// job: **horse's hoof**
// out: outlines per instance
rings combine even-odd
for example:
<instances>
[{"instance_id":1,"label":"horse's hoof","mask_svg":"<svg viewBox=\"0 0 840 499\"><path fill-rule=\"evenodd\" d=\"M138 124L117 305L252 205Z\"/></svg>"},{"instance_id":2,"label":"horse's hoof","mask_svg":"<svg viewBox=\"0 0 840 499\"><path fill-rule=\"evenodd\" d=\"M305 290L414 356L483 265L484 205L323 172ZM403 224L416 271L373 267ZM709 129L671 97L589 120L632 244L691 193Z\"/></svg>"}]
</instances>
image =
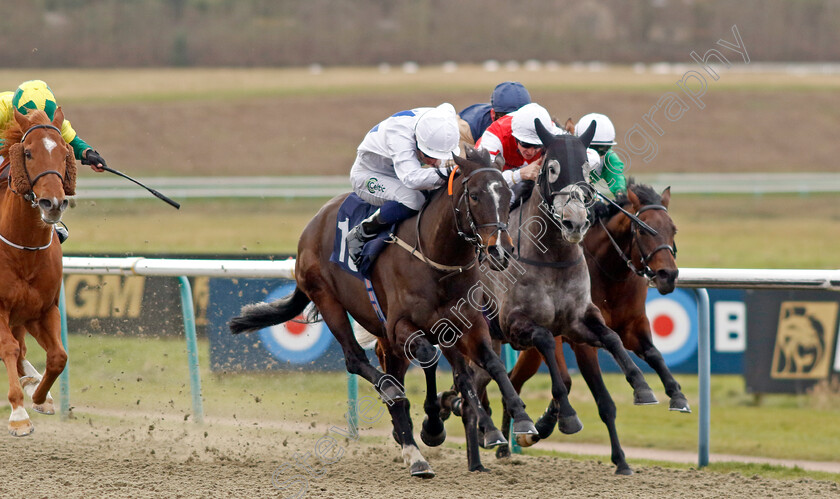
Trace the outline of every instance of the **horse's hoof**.
<instances>
[{"instance_id":1,"label":"horse's hoof","mask_svg":"<svg viewBox=\"0 0 840 499\"><path fill-rule=\"evenodd\" d=\"M541 439L547 438L551 435L558 420L556 412L548 410L536 421L535 426Z\"/></svg>"},{"instance_id":2,"label":"horse's hoof","mask_svg":"<svg viewBox=\"0 0 840 499\"><path fill-rule=\"evenodd\" d=\"M687 399L683 398L676 397L671 399L670 402L669 411L676 411L686 413L692 413Z\"/></svg>"},{"instance_id":3,"label":"horse's hoof","mask_svg":"<svg viewBox=\"0 0 840 499\"><path fill-rule=\"evenodd\" d=\"M512 426L512 430L515 435L534 435L538 436L539 434L536 428L533 423L530 419L525 419L520 421L514 421Z\"/></svg>"},{"instance_id":4,"label":"horse's hoof","mask_svg":"<svg viewBox=\"0 0 840 499\"><path fill-rule=\"evenodd\" d=\"M492 449L501 446L507 446L508 442L501 431L497 429L484 433L483 448L488 449Z\"/></svg>"},{"instance_id":5,"label":"horse's hoof","mask_svg":"<svg viewBox=\"0 0 840 499\"><path fill-rule=\"evenodd\" d=\"M410 474L415 477L422 478L433 478L435 474L428 462L424 461L417 461L410 466Z\"/></svg>"},{"instance_id":6,"label":"horse's hoof","mask_svg":"<svg viewBox=\"0 0 840 499\"><path fill-rule=\"evenodd\" d=\"M440 409L439 415L441 420L444 421L448 419L452 413L452 404L454 400L458 398L456 391L446 391L437 393L437 402ZM456 413L459 417L461 415Z\"/></svg>"},{"instance_id":7,"label":"horse's hoof","mask_svg":"<svg viewBox=\"0 0 840 499\"><path fill-rule=\"evenodd\" d=\"M37 412L41 414L48 415L54 415L55 411L54 400L49 398L42 404L33 404L32 409Z\"/></svg>"},{"instance_id":8,"label":"horse's hoof","mask_svg":"<svg viewBox=\"0 0 840 499\"><path fill-rule=\"evenodd\" d=\"M523 448L532 446L537 443L540 439L539 434L516 434L515 439L518 445Z\"/></svg>"},{"instance_id":9,"label":"horse's hoof","mask_svg":"<svg viewBox=\"0 0 840 499\"><path fill-rule=\"evenodd\" d=\"M634 391L634 405L654 405L659 403L658 400L650 388L643 388Z\"/></svg>"},{"instance_id":10,"label":"horse's hoof","mask_svg":"<svg viewBox=\"0 0 840 499\"><path fill-rule=\"evenodd\" d=\"M479 463L478 465L470 468L469 471L472 472L489 472L490 470Z\"/></svg>"},{"instance_id":11,"label":"horse's hoof","mask_svg":"<svg viewBox=\"0 0 840 499\"><path fill-rule=\"evenodd\" d=\"M496 457L497 459L501 459L510 458L511 456L511 452L509 446L505 445L505 446L498 447L496 450Z\"/></svg>"},{"instance_id":12,"label":"horse's hoof","mask_svg":"<svg viewBox=\"0 0 840 499\"><path fill-rule=\"evenodd\" d=\"M18 421L10 421L8 427L10 435L18 437L22 437L30 435L34 432L34 427L29 419Z\"/></svg>"},{"instance_id":13,"label":"horse's hoof","mask_svg":"<svg viewBox=\"0 0 840 499\"><path fill-rule=\"evenodd\" d=\"M570 435L578 432L583 429L583 424L577 415L573 413L573 415L560 418L558 422L558 429L564 434Z\"/></svg>"},{"instance_id":14,"label":"horse's hoof","mask_svg":"<svg viewBox=\"0 0 840 499\"><path fill-rule=\"evenodd\" d=\"M618 466L615 472L616 475L620 475L629 476L634 474L633 470L626 464L622 465L624 466Z\"/></svg>"},{"instance_id":15,"label":"horse's hoof","mask_svg":"<svg viewBox=\"0 0 840 499\"><path fill-rule=\"evenodd\" d=\"M428 431L427 432L428 420L428 415L424 420L421 428L420 435L422 442L426 445L430 447L435 447L441 445L445 441L446 437L446 430L441 423L441 432L435 435Z\"/></svg>"},{"instance_id":16,"label":"horse's hoof","mask_svg":"<svg viewBox=\"0 0 840 499\"><path fill-rule=\"evenodd\" d=\"M389 384L379 391L380 396L385 403L389 405L407 400L405 393L398 387L392 384Z\"/></svg>"}]
</instances>

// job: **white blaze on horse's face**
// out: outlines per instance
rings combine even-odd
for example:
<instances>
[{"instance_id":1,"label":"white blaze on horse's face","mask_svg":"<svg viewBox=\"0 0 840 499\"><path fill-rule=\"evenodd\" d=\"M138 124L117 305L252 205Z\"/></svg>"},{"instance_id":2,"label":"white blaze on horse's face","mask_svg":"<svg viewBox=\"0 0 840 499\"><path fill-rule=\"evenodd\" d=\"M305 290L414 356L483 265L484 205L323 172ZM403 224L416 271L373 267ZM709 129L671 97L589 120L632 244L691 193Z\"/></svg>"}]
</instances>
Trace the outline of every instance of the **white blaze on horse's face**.
<instances>
[{"instance_id":1,"label":"white blaze on horse's face","mask_svg":"<svg viewBox=\"0 0 840 499\"><path fill-rule=\"evenodd\" d=\"M49 137L45 137L44 139L43 137L43 143L46 150L48 154L57 146L57 143Z\"/></svg>"},{"instance_id":2,"label":"white blaze on horse's face","mask_svg":"<svg viewBox=\"0 0 840 499\"><path fill-rule=\"evenodd\" d=\"M552 201L554 210L559 216L559 220L563 237L569 242L573 244L580 243L589 227L586 199L587 193L579 185L569 185L560 190L558 194L554 196Z\"/></svg>"}]
</instances>

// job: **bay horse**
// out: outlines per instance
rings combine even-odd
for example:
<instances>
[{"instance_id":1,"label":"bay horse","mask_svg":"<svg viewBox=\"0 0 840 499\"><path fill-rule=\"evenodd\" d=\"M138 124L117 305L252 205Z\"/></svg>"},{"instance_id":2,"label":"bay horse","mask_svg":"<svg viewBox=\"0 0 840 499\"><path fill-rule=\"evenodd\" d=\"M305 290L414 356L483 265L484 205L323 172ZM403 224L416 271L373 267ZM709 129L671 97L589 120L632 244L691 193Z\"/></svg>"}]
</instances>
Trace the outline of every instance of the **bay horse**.
<instances>
[{"instance_id":1,"label":"bay horse","mask_svg":"<svg viewBox=\"0 0 840 499\"><path fill-rule=\"evenodd\" d=\"M65 116L59 106L51 123L44 111L30 111L26 116L15 110L13 122L4 133L4 142L0 155L9 160L8 181L0 183L0 310L0 356L5 364L9 380L8 398L12 409L8 429L12 436L27 436L35 430L23 405L24 391L32 398L34 411L45 414L54 414L54 403L48 391L65 367L67 356L60 339L59 296L63 269L61 248L53 225L59 222L68 204L66 196L75 194L76 168L73 152L59 131ZM46 368L42 377L25 358L26 348L24 339L28 331L46 352Z\"/></svg>"},{"instance_id":2,"label":"bay horse","mask_svg":"<svg viewBox=\"0 0 840 499\"><path fill-rule=\"evenodd\" d=\"M644 360L658 373L670 398L670 410L688 413L691 409L680 386L668 369L660 353L653 344L649 320L646 315L645 304L649 283L653 283L661 294L673 292L678 272L676 261L675 224L669 215L670 187L659 194L650 186L637 183L630 177L626 196L618 197L616 203L654 229L657 235L641 230L638 224L613 205L597 204L593 210L594 226L587 234L583 242L591 284L592 300L600 309L608 326L618 333L625 348L635 353ZM577 361L580 372L590 389L599 408L599 413L610 434L612 460L621 472L627 474L630 470L624 458L615 427L615 406L604 386L595 348L581 343L569 342ZM530 349L521 354L510 374L514 386L519 392L525 382L536 373L542 361L538 351ZM556 338L555 357L567 388L571 390L571 381L566 366L562 345L563 338ZM505 457L505 449L499 449L496 456ZM550 421L552 415L546 415L546 422Z\"/></svg>"},{"instance_id":3,"label":"bay horse","mask_svg":"<svg viewBox=\"0 0 840 499\"><path fill-rule=\"evenodd\" d=\"M512 386L503 365L493 348L487 325L479 307L465 306L480 278L479 252L486 254L489 266L502 270L507 264L512 242L507 230L510 194L499 168L493 167L488 152L468 149L465 158L453 157L458 168L449 176L449 187L434 191L420 213L402 223L394 236L403 244L389 244L377 258L370 279L386 319L383 324L377 316L363 282L329 262L334 243L338 209L347 195L338 196L327 203L306 226L299 241L295 272L296 288L289 296L271 303L247 305L229 324L233 333L257 330L295 318L311 301L343 349L347 371L370 381L388 406L394 427L394 436L402 448L402 456L412 476L431 477L435 474L417 447L413 434L408 401L402 388L406 370L411 363L420 360L427 379L426 415L421 436L428 445L439 445L446 438L435 389L436 343L452 366L455 384L465 399L464 416L469 471L486 470L480 463L477 424L494 435L490 440L500 444L506 442L478 401L473 377L466 364L466 358L487 370L498 384L514 422L514 434L536 435L537 431ZM378 337L384 352L383 373L372 366L354 336L348 313L360 326Z\"/></svg>"},{"instance_id":4,"label":"bay horse","mask_svg":"<svg viewBox=\"0 0 840 499\"><path fill-rule=\"evenodd\" d=\"M513 279L509 276L501 277L496 273L488 273L483 280L492 301L497 303L498 315L490 321L496 338L518 350L536 349L547 363L551 377L552 399L545 415L536 424L541 439L550 434L555 422L563 433L574 433L583 428L568 399L568 391L555 355L555 337L562 336L576 342L604 348L615 358L634 390L634 402L639 405L656 404L657 400L640 371L623 347L619 336L607 326L602 314L591 298L589 277L581 244L590 223L587 215L588 193L593 192L584 178L583 167L587 160L586 150L595 132L594 123L579 138L572 135L554 135L536 122L537 131L545 149L545 158L532 195L513 211L511 218L511 231L517 235L516 261L528 268ZM478 386L481 391L488 381L483 375Z\"/></svg>"}]
</instances>

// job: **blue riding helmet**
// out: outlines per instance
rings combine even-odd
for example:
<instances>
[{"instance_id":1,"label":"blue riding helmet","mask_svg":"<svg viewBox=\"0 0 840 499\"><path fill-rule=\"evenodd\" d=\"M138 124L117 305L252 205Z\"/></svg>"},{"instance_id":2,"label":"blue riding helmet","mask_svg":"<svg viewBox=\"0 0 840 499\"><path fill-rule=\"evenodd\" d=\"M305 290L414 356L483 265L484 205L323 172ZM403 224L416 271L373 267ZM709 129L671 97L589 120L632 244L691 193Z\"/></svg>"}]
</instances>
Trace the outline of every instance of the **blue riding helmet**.
<instances>
[{"instance_id":1,"label":"blue riding helmet","mask_svg":"<svg viewBox=\"0 0 840 499\"><path fill-rule=\"evenodd\" d=\"M531 102L530 94L521 83L512 81L506 81L496 86L491 96L491 105L493 110L497 113L510 113Z\"/></svg>"}]
</instances>

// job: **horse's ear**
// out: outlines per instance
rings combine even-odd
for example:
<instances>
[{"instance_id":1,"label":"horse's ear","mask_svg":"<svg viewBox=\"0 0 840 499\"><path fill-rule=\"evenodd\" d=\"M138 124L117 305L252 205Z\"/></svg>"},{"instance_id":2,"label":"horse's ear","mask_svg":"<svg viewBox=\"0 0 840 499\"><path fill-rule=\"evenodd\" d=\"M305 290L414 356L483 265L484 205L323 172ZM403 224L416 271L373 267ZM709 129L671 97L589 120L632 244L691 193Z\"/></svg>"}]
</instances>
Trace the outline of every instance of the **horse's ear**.
<instances>
[{"instance_id":1,"label":"horse's ear","mask_svg":"<svg viewBox=\"0 0 840 499\"><path fill-rule=\"evenodd\" d=\"M23 131L27 130L29 127L29 121L24 114L20 113L16 107L14 110L14 118L15 120Z\"/></svg>"},{"instance_id":2,"label":"horse's ear","mask_svg":"<svg viewBox=\"0 0 840 499\"><path fill-rule=\"evenodd\" d=\"M594 119L588 128L581 134L579 138L584 145L584 147L588 148L594 136L597 124L597 123Z\"/></svg>"},{"instance_id":3,"label":"horse's ear","mask_svg":"<svg viewBox=\"0 0 840 499\"><path fill-rule=\"evenodd\" d=\"M547 129L545 127L539 119L535 118L534 122L536 131L541 141L543 146L547 148L557 137L554 135Z\"/></svg>"},{"instance_id":4,"label":"horse's ear","mask_svg":"<svg viewBox=\"0 0 840 499\"><path fill-rule=\"evenodd\" d=\"M453 153L453 159L456 164L459 168L462 174L467 174L473 170L475 163L465 158L463 158Z\"/></svg>"},{"instance_id":5,"label":"horse's ear","mask_svg":"<svg viewBox=\"0 0 840 499\"><path fill-rule=\"evenodd\" d=\"M74 196L75 192L77 169L73 148L67 143L67 151L65 171L63 182L63 187L65 195Z\"/></svg>"},{"instance_id":6,"label":"horse's ear","mask_svg":"<svg viewBox=\"0 0 840 499\"><path fill-rule=\"evenodd\" d=\"M52 122L53 125L60 130L65 120L64 114L62 110L61 106L58 106L55 112Z\"/></svg>"},{"instance_id":7,"label":"horse's ear","mask_svg":"<svg viewBox=\"0 0 840 499\"><path fill-rule=\"evenodd\" d=\"M665 207L667 208L669 204L671 191L670 193L670 186L669 186L665 188L661 194L661 204Z\"/></svg>"},{"instance_id":8,"label":"horse's ear","mask_svg":"<svg viewBox=\"0 0 840 499\"><path fill-rule=\"evenodd\" d=\"M17 143L9 146L10 172L10 178L13 189L17 192L22 193L28 192L30 189L24 165L24 159L23 155L24 151L24 145L21 143ZM20 114L16 110L15 113Z\"/></svg>"},{"instance_id":9,"label":"horse's ear","mask_svg":"<svg viewBox=\"0 0 840 499\"><path fill-rule=\"evenodd\" d=\"M493 163L496 168L502 171L504 170L505 162L505 160L502 154L499 154L494 158Z\"/></svg>"},{"instance_id":10,"label":"horse's ear","mask_svg":"<svg viewBox=\"0 0 840 499\"><path fill-rule=\"evenodd\" d=\"M636 212L641 208L641 202L640 200L633 190L628 188L626 192L627 192L627 199L631 202L633 207Z\"/></svg>"},{"instance_id":11,"label":"horse's ear","mask_svg":"<svg viewBox=\"0 0 840 499\"><path fill-rule=\"evenodd\" d=\"M564 125L564 129L570 134L574 134L575 126L575 124L571 117L568 117Z\"/></svg>"}]
</instances>

